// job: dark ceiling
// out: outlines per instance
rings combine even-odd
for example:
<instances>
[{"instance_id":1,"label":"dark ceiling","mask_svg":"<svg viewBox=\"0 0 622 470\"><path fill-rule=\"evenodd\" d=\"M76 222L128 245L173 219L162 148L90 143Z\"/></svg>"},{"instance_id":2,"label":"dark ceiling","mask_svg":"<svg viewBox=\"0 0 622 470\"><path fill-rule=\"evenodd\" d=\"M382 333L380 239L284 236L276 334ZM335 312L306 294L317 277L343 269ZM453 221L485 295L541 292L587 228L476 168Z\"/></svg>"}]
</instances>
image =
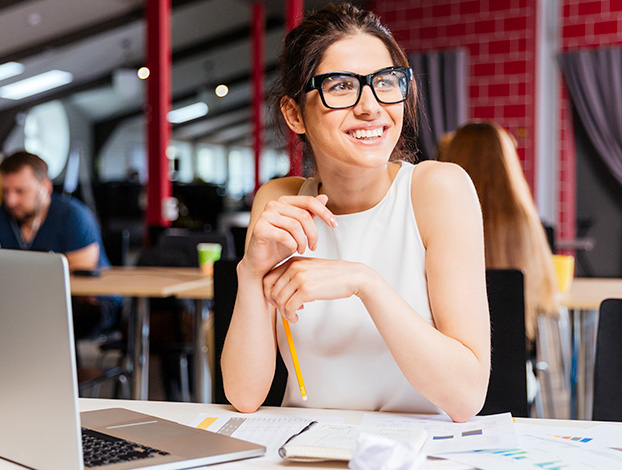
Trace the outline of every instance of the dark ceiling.
<instances>
[{"instance_id":1,"label":"dark ceiling","mask_svg":"<svg viewBox=\"0 0 622 470\"><path fill-rule=\"evenodd\" d=\"M0 0L0 64L13 61L23 64L24 72L19 76L0 81L0 86L53 69L65 70L73 75L73 83L18 101L0 98L0 144L4 141L21 113L38 104L59 99L79 109L94 129L95 140L100 142L116 128L125 123L141 119L143 111L144 85L132 72L144 63L145 24L143 0ZM200 99L207 103L210 110L205 117L173 126L173 139L195 142L251 144L250 99L251 54L250 27L252 1L245 0L172 0L172 93L173 109ZM276 66L276 58L284 32L285 16L285 1L268 0L264 2L266 9L265 63L268 81ZM231 92L224 98L215 97L214 88L221 83L227 84ZM305 9L321 7L329 1L305 1Z\"/></svg>"}]
</instances>

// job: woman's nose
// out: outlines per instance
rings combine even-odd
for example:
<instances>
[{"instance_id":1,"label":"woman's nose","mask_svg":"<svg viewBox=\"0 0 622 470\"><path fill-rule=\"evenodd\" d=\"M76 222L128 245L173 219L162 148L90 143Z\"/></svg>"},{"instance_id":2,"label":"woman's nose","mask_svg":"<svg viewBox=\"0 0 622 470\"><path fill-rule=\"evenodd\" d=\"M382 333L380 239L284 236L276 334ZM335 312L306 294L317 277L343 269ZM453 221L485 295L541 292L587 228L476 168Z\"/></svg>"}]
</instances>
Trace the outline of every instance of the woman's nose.
<instances>
[{"instance_id":1,"label":"woman's nose","mask_svg":"<svg viewBox=\"0 0 622 470\"><path fill-rule=\"evenodd\" d=\"M354 112L357 114L363 114L374 115L378 113L381 107L375 96L371 87L367 85L363 87L361 92L361 96L358 102L354 108Z\"/></svg>"}]
</instances>

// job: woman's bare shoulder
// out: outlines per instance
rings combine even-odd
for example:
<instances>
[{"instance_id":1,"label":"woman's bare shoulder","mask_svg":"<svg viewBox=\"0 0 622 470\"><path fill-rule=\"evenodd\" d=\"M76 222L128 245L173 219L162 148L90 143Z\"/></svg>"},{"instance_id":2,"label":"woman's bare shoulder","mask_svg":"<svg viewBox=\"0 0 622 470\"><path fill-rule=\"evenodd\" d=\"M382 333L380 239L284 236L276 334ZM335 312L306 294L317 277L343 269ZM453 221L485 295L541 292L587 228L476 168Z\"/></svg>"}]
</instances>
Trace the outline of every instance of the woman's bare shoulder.
<instances>
[{"instance_id":1,"label":"woman's bare shoulder","mask_svg":"<svg viewBox=\"0 0 622 470\"><path fill-rule=\"evenodd\" d=\"M432 160L418 163L413 173L412 184L412 190L413 196L413 200L417 199L426 198L427 196L436 197L443 194L460 194L466 192L473 194L474 188L471 180L467 173L463 168L456 164L448 162L430 161Z\"/></svg>"},{"instance_id":2,"label":"woman's bare shoulder","mask_svg":"<svg viewBox=\"0 0 622 470\"><path fill-rule=\"evenodd\" d=\"M296 195L306 178L295 176L291 177L286 177L274 179L262 185L259 190L258 193L260 192L278 197L285 195Z\"/></svg>"},{"instance_id":3,"label":"woman's bare shoulder","mask_svg":"<svg viewBox=\"0 0 622 470\"><path fill-rule=\"evenodd\" d=\"M448 226L456 224L461 225L472 223L481 223L481 212L476 192L472 182L465 170L457 164L433 161L426 161L418 164L413 174L411 193L413 210L425 246L429 247L428 242L437 237L438 233L448 230Z\"/></svg>"},{"instance_id":4,"label":"woman's bare shoulder","mask_svg":"<svg viewBox=\"0 0 622 470\"><path fill-rule=\"evenodd\" d=\"M275 200L282 196L296 195L306 178L300 177L284 177L269 181L260 187L254 199L253 206L260 204L263 208L268 201Z\"/></svg>"}]
</instances>

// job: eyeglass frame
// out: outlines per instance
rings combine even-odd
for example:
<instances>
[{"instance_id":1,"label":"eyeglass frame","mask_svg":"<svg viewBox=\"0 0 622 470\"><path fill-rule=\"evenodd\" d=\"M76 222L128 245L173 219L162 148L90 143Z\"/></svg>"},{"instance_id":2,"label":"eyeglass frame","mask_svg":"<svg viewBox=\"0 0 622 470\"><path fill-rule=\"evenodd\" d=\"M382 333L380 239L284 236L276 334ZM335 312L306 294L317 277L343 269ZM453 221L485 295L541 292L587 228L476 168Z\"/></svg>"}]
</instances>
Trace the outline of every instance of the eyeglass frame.
<instances>
[{"instance_id":1,"label":"eyeglass frame","mask_svg":"<svg viewBox=\"0 0 622 470\"><path fill-rule=\"evenodd\" d=\"M314 76L310 79L305 88L305 94L313 90L317 90L324 106L329 109L346 109L356 106L360 100L364 86L368 84L376 100L382 104L396 104L401 103L407 100L410 94L410 84L414 78L412 69L409 67L393 66L380 69L367 75L362 75L351 72L331 72ZM359 81L360 87L358 91L358 96L355 102L351 106L335 107L328 106L325 100L322 88L322 84L327 77L334 76L343 76L343 75L355 78ZM373 77L381 73L391 71L400 71L405 73L407 79L406 84L406 92L403 99L395 102L387 103L379 99L372 84Z\"/></svg>"}]
</instances>

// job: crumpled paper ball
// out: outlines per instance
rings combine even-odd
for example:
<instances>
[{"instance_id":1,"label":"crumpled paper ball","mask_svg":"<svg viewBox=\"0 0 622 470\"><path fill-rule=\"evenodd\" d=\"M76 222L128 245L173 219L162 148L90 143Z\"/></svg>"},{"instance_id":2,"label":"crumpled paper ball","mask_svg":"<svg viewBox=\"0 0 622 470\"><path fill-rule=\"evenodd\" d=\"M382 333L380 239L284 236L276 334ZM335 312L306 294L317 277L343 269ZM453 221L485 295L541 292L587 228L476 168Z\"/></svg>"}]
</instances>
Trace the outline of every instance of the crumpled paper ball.
<instances>
[{"instance_id":1,"label":"crumpled paper ball","mask_svg":"<svg viewBox=\"0 0 622 470\"><path fill-rule=\"evenodd\" d=\"M420 447L414 447L411 443L394 441L386 437L361 432L357 439L356 445L353 451L353 456L348 465L351 470L418 470L424 468L427 456Z\"/></svg>"}]
</instances>

